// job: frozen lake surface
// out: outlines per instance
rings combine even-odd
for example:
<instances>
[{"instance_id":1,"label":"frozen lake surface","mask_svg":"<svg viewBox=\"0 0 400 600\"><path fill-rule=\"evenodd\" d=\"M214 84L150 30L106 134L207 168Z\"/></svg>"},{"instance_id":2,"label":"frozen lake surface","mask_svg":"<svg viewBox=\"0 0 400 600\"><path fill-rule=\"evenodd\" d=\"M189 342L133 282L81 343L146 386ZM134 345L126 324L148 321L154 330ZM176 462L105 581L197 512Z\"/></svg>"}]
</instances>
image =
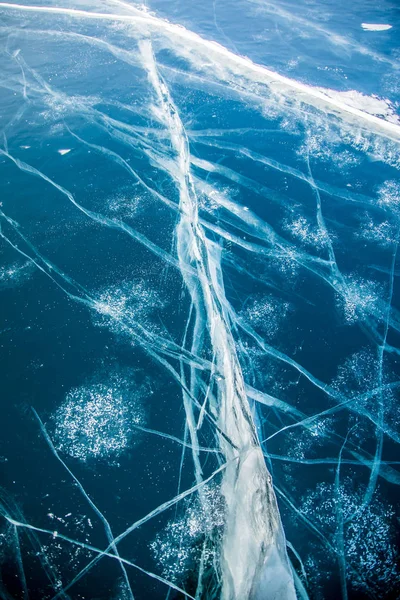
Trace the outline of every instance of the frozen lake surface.
<instances>
[{"instance_id":1,"label":"frozen lake surface","mask_svg":"<svg viewBox=\"0 0 400 600\"><path fill-rule=\"evenodd\" d=\"M0 597L6 600L183 600L285 600L392 599L400 597L398 554L400 399L400 11L395 2L312 0L149 0L144 4L114 0L39 0L39 4L0 3L0 302L2 400L0 424Z\"/></svg>"}]
</instances>

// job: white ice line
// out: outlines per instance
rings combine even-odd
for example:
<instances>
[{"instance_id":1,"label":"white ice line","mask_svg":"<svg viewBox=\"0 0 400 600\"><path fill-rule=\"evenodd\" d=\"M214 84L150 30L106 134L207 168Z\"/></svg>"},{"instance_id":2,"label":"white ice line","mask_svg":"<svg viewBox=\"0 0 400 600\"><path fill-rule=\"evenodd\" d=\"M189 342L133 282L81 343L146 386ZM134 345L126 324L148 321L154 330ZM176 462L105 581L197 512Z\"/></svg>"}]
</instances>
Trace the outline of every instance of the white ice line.
<instances>
[{"instance_id":1,"label":"white ice line","mask_svg":"<svg viewBox=\"0 0 400 600\"><path fill-rule=\"evenodd\" d=\"M329 96L318 89L281 75L261 65L255 63L246 57L237 55L215 41L207 40L180 25L173 24L168 21L143 12L143 15L124 15L109 13L90 12L77 9L59 7L37 6L32 6L8 3L0 3L0 7L13 10L59 14L74 17L83 17L89 19L97 19L113 21L134 22L152 25L156 28L166 30L185 39L196 43L246 68L267 78L272 82L278 82L306 96L312 97L327 105L354 116L376 126L400 139L400 125L395 124L351 106L340 100Z\"/></svg>"}]
</instances>

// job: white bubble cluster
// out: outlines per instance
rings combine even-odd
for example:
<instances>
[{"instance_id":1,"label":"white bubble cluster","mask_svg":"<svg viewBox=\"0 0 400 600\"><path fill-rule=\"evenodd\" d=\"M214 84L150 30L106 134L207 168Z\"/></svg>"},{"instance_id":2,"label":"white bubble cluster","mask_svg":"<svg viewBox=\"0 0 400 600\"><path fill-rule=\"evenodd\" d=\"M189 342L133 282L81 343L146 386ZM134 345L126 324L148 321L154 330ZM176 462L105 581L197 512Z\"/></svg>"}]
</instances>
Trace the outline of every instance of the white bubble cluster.
<instances>
[{"instance_id":1,"label":"white bubble cluster","mask_svg":"<svg viewBox=\"0 0 400 600\"><path fill-rule=\"evenodd\" d=\"M338 369L337 374L332 383L332 387L342 393L349 398L357 398L356 402L352 405L358 413L367 417L366 421L359 423L355 435L359 437L359 444L363 441L371 422L381 422L381 427L394 441L399 439L398 433L400 421L400 409L398 401L398 391L396 387L389 387L396 382L395 374L386 356L380 361L378 357L378 352L368 348L364 348L348 357ZM381 377L383 386L379 384Z\"/></svg>"},{"instance_id":2,"label":"white bubble cluster","mask_svg":"<svg viewBox=\"0 0 400 600\"><path fill-rule=\"evenodd\" d=\"M30 262L26 262L22 264L14 263L11 265L0 268L0 288L6 288L21 285L29 278L34 270L34 265Z\"/></svg>"},{"instance_id":3,"label":"white bubble cluster","mask_svg":"<svg viewBox=\"0 0 400 600\"><path fill-rule=\"evenodd\" d=\"M378 204L383 207L398 211L400 208L400 185L398 181L390 180L384 183L378 190Z\"/></svg>"},{"instance_id":4,"label":"white bubble cluster","mask_svg":"<svg viewBox=\"0 0 400 600\"><path fill-rule=\"evenodd\" d=\"M344 314L345 320L348 324L354 324L369 313L374 313L379 311L380 300L380 295L382 291L382 287L379 282L361 278L352 275L345 278L346 286L344 296L337 299L337 307L342 310Z\"/></svg>"},{"instance_id":5,"label":"white bubble cluster","mask_svg":"<svg viewBox=\"0 0 400 600\"><path fill-rule=\"evenodd\" d=\"M347 565L347 574L349 582L354 588L366 591L367 589L376 593L380 590L390 589L400 582L400 575L396 561L396 548L393 536L394 512L390 505L383 505L376 493L371 503L366 506L361 505L366 488L360 486L354 487L353 482L350 478L346 478L337 491L333 485L323 483L319 484L316 489L304 498L301 505L301 512L309 518L334 541L338 525L338 509L340 505L344 523L344 554ZM325 560L321 556L321 563ZM315 567L315 556L313 560Z\"/></svg>"},{"instance_id":6,"label":"white bubble cluster","mask_svg":"<svg viewBox=\"0 0 400 600\"><path fill-rule=\"evenodd\" d=\"M386 220L379 223L373 220L370 216L366 216L361 226L360 230L356 231L355 236L371 242L375 242L381 246L385 247L396 242L398 235L398 227Z\"/></svg>"},{"instance_id":7,"label":"white bubble cluster","mask_svg":"<svg viewBox=\"0 0 400 600\"><path fill-rule=\"evenodd\" d=\"M136 282L124 281L117 285L111 286L102 291L99 295L95 306L97 313L94 317L95 325L102 327L106 327L114 333L130 336L135 330L137 334L137 325L143 326L148 331L159 334L162 329L158 322L157 312L165 306L158 293L147 285L141 280Z\"/></svg>"},{"instance_id":8,"label":"white bubble cluster","mask_svg":"<svg viewBox=\"0 0 400 600\"><path fill-rule=\"evenodd\" d=\"M121 217L134 217L137 213L140 207L141 197L138 195L132 195L128 190L126 194L120 193L108 199L107 203L109 211L114 215Z\"/></svg>"},{"instance_id":9,"label":"white bubble cluster","mask_svg":"<svg viewBox=\"0 0 400 600\"><path fill-rule=\"evenodd\" d=\"M311 456L314 456L319 447L324 443L329 436L330 430L332 430L334 423L332 418L325 417L317 420L310 424L307 429L300 431L296 430L290 431L286 434L286 439L285 444L287 455L296 459L299 460L305 459Z\"/></svg>"},{"instance_id":10,"label":"white bubble cluster","mask_svg":"<svg viewBox=\"0 0 400 600\"><path fill-rule=\"evenodd\" d=\"M332 387L344 393L348 396L358 395L363 390L368 389L372 389L377 385L378 369L378 365L377 354L368 349L363 349L348 357L343 364L339 366L336 378L332 381Z\"/></svg>"},{"instance_id":11,"label":"white bubble cluster","mask_svg":"<svg viewBox=\"0 0 400 600\"><path fill-rule=\"evenodd\" d=\"M286 279L290 278L292 279L296 279L299 273L299 264L297 258L296 252L293 248L288 248L282 253L271 260L271 264L280 274L285 276Z\"/></svg>"},{"instance_id":12,"label":"white bubble cluster","mask_svg":"<svg viewBox=\"0 0 400 600\"><path fill-rule=\"evenodd\" d=\"M55 424L54 433L57 448L62 452L82 461L93 459L113 459L119 456L127 449L132 446L137 438L138 432L134 425L144 425L144 414L143 401L146 390L135 384L135 372L128 370L124 370L114 373L97 383L92 382L73 389L68 393L63 403L56 412L53 418Z\"/></svg>"},{"instance_id":13,"label":"white bubble cluster","mask_svg":"<svg viewBox=\"0 0 400 600\"><path fill-rule=\"evenodd\" d=\"M304 216L301 215L291 221L286 221L284 225L285 229L291 234L291 236L305 244L319 247L323 247L328 241L328 236L326 232L322 230L312 226Z\"/></svg>"},{"instance_id":14,"label":"white bubble cluster","mask_svg":"<svg viewBox=\"0 0 400 600\"><path fill-rule=\"evenodd\" d=\"M130 600L132 599L132 595L130 590L129 590L125 580L121 578L121 579L118 580L116 584L114 594L113 592L112 600Z\"/></svg>"},{"instance_id":15,"label":"white bubble cluster","mask_svg":"<svg viewBox=\"0 0 400 600\"><path fill-rule=\"evenodd\" d=\"M194 566L199 563L201 557L206 568L210 564L216 550L216 540L224 525L224 503L220 492L216 486L208 486L202 490L201 500L197 497L186 504L185 511L182 517L175 520L171 520L150 545L153 555L161 566L163 576L174 582L182 582ZM212 535L214 542L210 542Z\"/></svg>"},{"instance_id":16,"label":"white bubble cluster","mask_svg":"<svg viewBox=\"0 0 400 600\"><path fill-rule=\"evenodd\" d=\"M271 295L259 295L250 297L242 313L245 319L249 321L251 325L257 328L269 338L273 338L279 331L283 322L287 316L290 310L290 304Z\"/></svg>"}]
</instances>

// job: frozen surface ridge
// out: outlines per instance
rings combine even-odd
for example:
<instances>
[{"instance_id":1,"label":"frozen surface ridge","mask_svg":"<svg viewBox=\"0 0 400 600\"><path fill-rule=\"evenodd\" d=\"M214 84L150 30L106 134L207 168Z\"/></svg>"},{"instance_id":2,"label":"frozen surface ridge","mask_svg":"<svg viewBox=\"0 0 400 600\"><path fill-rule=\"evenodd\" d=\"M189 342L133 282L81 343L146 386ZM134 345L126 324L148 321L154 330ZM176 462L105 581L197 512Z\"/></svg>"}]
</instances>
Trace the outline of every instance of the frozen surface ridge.
<instances>
[{"instance_id":1,"label":"frozen surface ridge","mask_svg":"<svg viewBox=\"0 0 400 600\"><path fill-rule=\"evenodd\" d=\"M219 436L220 447L227 463L221 488L226 504L226 520L221 549L222 599L228 600L281 598L291 600L296 598L293 580L286 552L285 541L272 484L258 440L245 391L242 373L229 327L227 302L221 285L218 247L207 240L199 223L197 195L190 170L190 156L188 139L177 109L166 84L158 72L150 41L142 41L139 46L157 101L153 111L169 133L176 160L170 167L179 187L181 217L176 231L179 260L198 321L204 321L210 332L215 369L219 374L213 410L224 436ZM197 447L196 430L191 428L192 444ZM197 384L193 380L188 384L192 390ZM192 368L190 376L195 379L197 374ZM191 420L191 410L186 416ZM185 275L194 271L194 275Z\"/></svg>"},{"instance_id":2,"label":"frozen surface ridge","mask_svg":"<svg viewBox=\"0 0 400 600\"><path fill-rule=\"evenodd\" d=\"M400 123L392 122L363 110L365 106L365 99L361 107L352 100L348 103L346 97L339 94L332 94L317 88L286 77L253 62L247 57L236 55L217 42L208 40L182 26L174 24L166 20L157 17L142 8L135 8L120 0L112 0L112 3L133 14L101 13L70 8L41 6L35 6L5 3L0 3L0 7L15 10L62 14L78 19L91 19L105 21L135 22L147 26L151 29L163 31L168 34L189 42L204 49L212 55L216 55L218 59L224 61L227 68L236 71L244 72L249 79L264 83L273 87L277 86L281 87L283 92L289 93L294 92L305 102L326 109L346 119L350 118L367 122L370 128L385 132L396 139L400 139Z\"/></svg>"}]
</instances>

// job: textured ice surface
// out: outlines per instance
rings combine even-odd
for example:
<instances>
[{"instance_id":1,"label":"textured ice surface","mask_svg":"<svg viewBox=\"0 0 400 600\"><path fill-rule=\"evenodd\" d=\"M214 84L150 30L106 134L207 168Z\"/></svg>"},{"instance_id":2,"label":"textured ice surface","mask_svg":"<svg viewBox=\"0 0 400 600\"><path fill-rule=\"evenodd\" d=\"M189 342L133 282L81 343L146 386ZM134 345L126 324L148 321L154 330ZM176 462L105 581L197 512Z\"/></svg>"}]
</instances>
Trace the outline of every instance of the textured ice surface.
<instances>
[{"instance_id":1,"label":"textured ice surface","mask_svg":"<svg viewBox=\"0 0 400 600\"><path fill-rule=\"evenodd\" d=\"M400 161L398 15L393 4L318 0L205 0L201 2L150 0L145 5L121 0L69 1L59 3L1 4L0 51L0 268L2 397L0 427L0 595L3 599L260 600L396 598L400 593L396 556L399 472L400 307L399 302Z\"/></svg>"}]
</instances>

